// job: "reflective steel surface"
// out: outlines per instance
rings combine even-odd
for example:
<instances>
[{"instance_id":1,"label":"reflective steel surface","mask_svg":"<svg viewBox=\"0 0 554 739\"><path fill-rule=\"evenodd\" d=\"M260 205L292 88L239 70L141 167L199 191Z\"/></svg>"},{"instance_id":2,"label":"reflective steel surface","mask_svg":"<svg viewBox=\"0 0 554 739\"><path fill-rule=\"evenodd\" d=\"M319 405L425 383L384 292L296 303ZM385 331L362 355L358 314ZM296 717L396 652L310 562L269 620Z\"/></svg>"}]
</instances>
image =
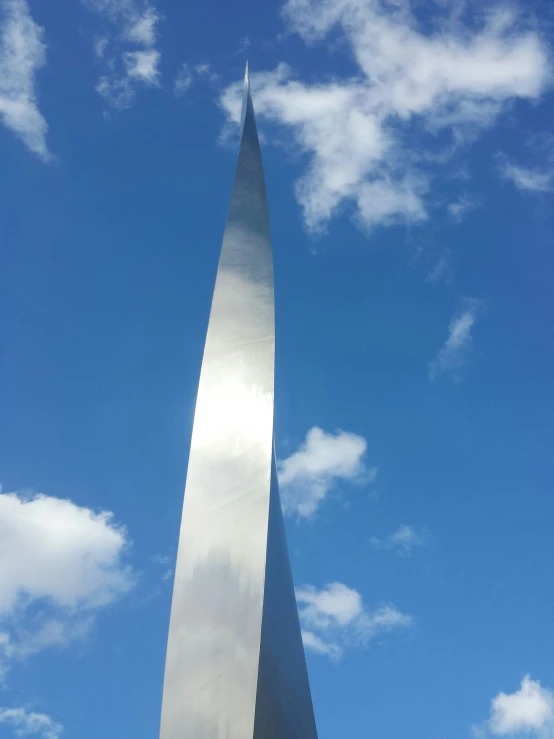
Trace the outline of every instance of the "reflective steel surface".
<instances>
[{"instance_id":1,"label":"reflective steel surface","mask_svg":"<svg viewBox=\"0 0 554 739\"><path fill-rule=\"evenodd\" d=\"M317 739L283 526L273 456L274 328L273 271L268 208L260 151L247 73L245 80L242 134L236 173L217 274L196 405L176 569L166 661L160 739Z\"/></svg>"}]
</instances>

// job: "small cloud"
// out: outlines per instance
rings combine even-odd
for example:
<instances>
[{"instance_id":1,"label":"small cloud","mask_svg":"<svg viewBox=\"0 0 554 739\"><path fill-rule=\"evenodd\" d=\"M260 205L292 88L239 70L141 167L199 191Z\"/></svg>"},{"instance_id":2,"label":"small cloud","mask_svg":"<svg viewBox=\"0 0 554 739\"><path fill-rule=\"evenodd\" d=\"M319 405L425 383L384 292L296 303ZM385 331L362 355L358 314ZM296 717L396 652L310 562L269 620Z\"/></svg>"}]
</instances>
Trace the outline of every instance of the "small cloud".
<instances>
[{"instance_id":1,"label":"small cloud","mask_svg":"<svg viewBox=\"0 0 554 739\"><path fill-rule=\"evenodd\" d=\"M94 42L95 55L99 61L103 62L104 68L96 85L96 90L110 107L121 110L131 107L136 99L136 85L141 83L152 86L159 86L159 66L161 55L156 46L158 38L157 28L162 19L162 15L149 0L82 0L84 5L106 18L113 26L115 33L110 36L97 37ZM108 46L112 53L107 55Z\"/></svg>"},{"instance_id":2,"label":"small cloud","mask_svg":"<svg viewBox=\"0 0 554 739\"><path fill-rule=\"evenodd\" d=\"M170 564L171 563L171 559L170 557L166 555L162 555L158 553L159 554L156 554L151 557L151 561L155 564L166 566Z\"/></svg>"},{"instance_id":3,"label":"small cloud","mask_svg":"<svg viewBox=\"0 0 554 739\"><path fill-rule=\"evenodd\" d=\"M187 63L183 63L176 76L174 81L173 90L175 97L180 97L183 95L189 90L193 83L193 75Z\"/></svg>"},{"instance_id":4,"label":"small cloud","mask_svg":"<svg viewBox=\"0 0 554 739\"><path fill-rule=\"evenodd\" d=\"M309 517L313 515L321 503L338 482L344 481L355 484L367 484L373 482L377 474L377 468L371 468L367 466L364 459L368 443L362 436L338 430L335 434L327 433L316 426L308 431L305 440L298 450L285 459L278 462L278 471L282 497L283 509L286 514L295 514L301 517Z\"/></svg>"},{"instance_id":5,"label":"small cloud","mask_svg":"<svg viewBox=\"0 0 554 739\"><path fill-rule=\"evenodd\" d=\"M107 48L109 44L108 38L103 36L97 36L94 40L94 50L95 56L99 59L103 59Z\"/></svg>"},{"instance_id":6,"label":"small cloud","mask_svg":"<svg viewBox=\"0 0 554 739\"><path fill-rule=\"evenodd\" d=\"M115 109L123 110L132 106L136 99L135 83L139 82L157 87L159 78L159 72L158 67L160 56L158 51L152 49L129 52L122 55L126 72L121 75L113 74L105 75L100 78L95 90L101 95L109 106Z\"/></svg>"},{"instance_id":7,"label":"small cloud","mask_svg":"<svg viewBox=\"0 0 554 739\"><path fill-rule=\"evenodd\" d=\"M158 66L160 59L160 53L156 50L152 49L130 52L126 52L123 57L127 72L128 77L133 80L138 80L147 84L154 85L158 84L159 73Z\"/></svg>"},{"instance_id":8,"label":"small cloud","mask_svg":"<svg viewBox=\"0 0 554 739\"><path fill-rule=\"evenodd\" d=\"M203 63L201 64L197 64L194 68L195 71L198 75L203 76L207 76L211 74L212 70L211 65L208 63Z\"/></svg>"},{"instance_id":9,"label":"small cloud","mask_svg":"<svg viewBox=\"0 0 554 739\"><path fill-rule=\"evenodd\" d=\"M45 739L59 739L63 731L63 726L55 721L49 716L45 714L27 711L25 708L4 708L0 707L0 724L5 724L10 726L14 729L16 736L25 736L38 735Z\"/></svg>"},{"instance_id":10,"label":"small cloud","mask_svg":"<svg viewBox=\"0 0 554 739\"><path fill-rule=\"evenodd\" d=\"M245 36L241 41L238 47L235 52L233 52L232 56L240 55L244 53L250 46L251 44L250 40L248 36Z\"/></svg>"},{"instance_id":11,"label":"small cloud","mask_svg":"<svg viewBox=\"0 0 554 739\"><path fill-rule=\"evenodd\" d=\"M491 701L491 713L489 719L482 724L473 727L474 736L483 739L494 736L520 736L524 734L541 739L550 739L554 734L554 693L527 675L523 678L519 691L509 694L501 692Z\"/></svg>"},{"instance_id":12,"label":"small cloud","mask_svg":"<svg viewBox=\"0 0 554 739\"><path fill-rule=\"evenodd\" d=\"M453 218L459 224L468 213L479 205L479 201L467 194L463 194L458 200L448 205L448 211Z\"/></svg>"},{"instance_id":13,"label":"small cloud","mask_svg":"<svg viewBox=\"0 0 554 739\"><path fill-rule=\"evenodd\" d=\"M130 22L124 33L125 38L129 41L147 47L151 47L155 45L157 38L156 27L160 19L158 12L152 7L147 7L142 16L131 18Z\"/></svg>"},{"instance_id":14,"label":"small cloud","mask_svg":"<svg viewBox=\"0 0 554 739\"><path fill-rule=\"evenodd\" d=\"M427 282L433 284L437 284L441 282L448 282L451 276L450 264L447 256L443 255L431 270L427 277Z\"/></svg>"},{"instance_id":15,"label":"small cloud","mask_svg":"<svg viewBox=\"0 0 554 739\"><path fill-rule=\"evenodd\" d=\"M321 591L311 586L299 587L296 592L303 637L305 647L319 654L328 656L334 660L339 660L346 648L358 648L367 646L371 640L382 634L396 629L409 627L412 623L411 617L402 613L392 604L381 605L372 610L365 607L359 592L339 582L327 584Z\"/></svg>"},{"instance_id":16,"label":"small cloud","mask_svg":"<svg viewBox=\"0 0 554 739\"><path fill-rule=\"evenodd\" d=\"M538 194L550 192L554 191L554 171L550 171L542 168L526 168L504 161L500 169L500 173L504 180L512 183L515 187L521 191L529 193Z\"/></svg>"},{"instance_id":17,"label":"small cloud","mask_svg":"<svg viewBox=\"0 0 554 739\"><path fill-rule=\"evenodd\" d=\"M0 5L0 121L22 140L28 149L44 161L48 161L52 158L46 142L48 126L38 107L35 80L36 74L46 63L46 46L43 41L44 29L33 21L28 4L23 0L1 0Z\"/></svg>"},{"instance_id":18,"label":"small cloud","mask_svg":"<svg viewBox=\"0 0 554 739\"><path fill-rule=\"evenodd\" d=\"M166 581L170 579L173 575L174 571L173 567L170 567L174 560L170 557L165 555L158 554L151 556L151 561L156 565L162 566L164 570L162 577L162 581Z\"/></svg>"},{"instance_id":19,"label":"small cloud","mask_svg":"<svg viewBox=\"0 0 554 739\"><path fill-rule=\"evenodd\" d=\"M378 549L383 549L392 551L401 557L405 557L409 556L414 548L426 545L428 538L427 534L423 533L419 533L411 526L405 525L401 525L397 531L383 539L373 537L369 540L373 546Z\"/></svg>"},{"instance_id":20,"label":"small cloud","mask_svg":"<svg viewBox=\"0 0 554 739\"><path fill-rule=\"evenodd\" d=\"M331 642L325 641L314 633L312 631L302 630L302 638L305 649L309 650L317 654L329 656L333 661L337 661L341 658L343 651L339 645Z\"/></svg>"},{"instance_id":21,"label":"small cloud","mask_svg":"<svg viewBox=\"0 0 554 739\"><path fill-rule=\"evenodd\" d=\"M296 591L297 602L302 605L301 614L303 622L313 628L324 630L332 625L347 626L360 616L363 611L362 598L357 591L341 583L336 582L328 585L320 591L311 586L300 588Z\"/></svg>"},{"instance_id":22,"label":"small cloud","mask_svg":"<svg viewBox=\"0 0 554 739\"><path fill-rule=\"evenodd\" d=\"M101 95L109 106L118 110L123 110L131 107L137 97L133 86L127 77L101 76L96 87L96 91ZM105 120L111 120L111 114L105 116Z\"/></svg>"},{"instance_id":23,"label":"small cloud","mask_svg":"<svg viewBox=\"0 0 554 739\"><path fill-rule=\"evenodd\" d=\"M211 82L217 82L219 79L219 75L213 70L212 66L208 63L195 64L194 71L199 77L203 77Z\"/></svg>"},{"instance_id":24,"label":"small cloud","mask_svg":"<svg viewBox=\"0 0 554 739\"><path fill-rule=\"evenodd\" d=\"M460 380L460 371L467 362L472 340L471 334L481 303L475 299L465 299L462 310L451 320L447 339L437 356L429 365L429 377L431 381L442 374L451 374L455 380Z\"/></svg>"}]
</instances>

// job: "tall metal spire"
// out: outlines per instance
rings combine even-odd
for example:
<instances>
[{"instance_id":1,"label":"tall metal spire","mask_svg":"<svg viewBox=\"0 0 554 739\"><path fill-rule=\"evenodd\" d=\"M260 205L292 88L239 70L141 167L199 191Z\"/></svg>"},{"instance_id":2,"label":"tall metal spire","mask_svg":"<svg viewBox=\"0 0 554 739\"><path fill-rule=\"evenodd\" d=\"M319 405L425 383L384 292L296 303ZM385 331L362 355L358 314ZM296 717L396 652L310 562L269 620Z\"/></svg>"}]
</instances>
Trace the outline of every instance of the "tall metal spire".
<instances>
[{"instance_id":1,"label":"tall metal spire","mask_svg":"<svg viewBox=\"0 0 554 739\"><path fill-rule=\"evenodd\" d=\"M273 270L268 205L247 66L245 75L240 150L216 279L196 405L175 576L165 672L160 739L317 739L312 705L280 505L273 448L275 343Z\"/></svg>"}]
</instances>

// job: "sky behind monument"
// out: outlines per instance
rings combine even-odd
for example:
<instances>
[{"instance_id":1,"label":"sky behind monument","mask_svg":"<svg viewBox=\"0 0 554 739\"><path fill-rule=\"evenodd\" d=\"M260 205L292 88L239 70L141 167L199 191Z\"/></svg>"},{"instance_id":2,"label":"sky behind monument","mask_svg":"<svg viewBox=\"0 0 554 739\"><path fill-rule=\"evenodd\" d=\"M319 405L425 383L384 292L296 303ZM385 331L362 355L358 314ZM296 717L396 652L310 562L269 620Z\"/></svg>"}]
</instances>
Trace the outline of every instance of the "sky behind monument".
<instances>
[{"instance_id":1,"label":"sky behind monument","mask_svg":"<svg viewBox=\"0 0 554 739\"><path fill-rule=\"evenodd\" d=\"M236 161L240 87L248 55L272 218L276 287L276 439L282 497L320 739L366 738L457 739L554 735L552 475L554 362L551 291L554 175L553 10L549 2L495 3L338 0L227 4L93 0L52 3L0 0L0 344L0 737L157 737L172 577L193 410L217 261Z\"/></svg>"}]
</instances>

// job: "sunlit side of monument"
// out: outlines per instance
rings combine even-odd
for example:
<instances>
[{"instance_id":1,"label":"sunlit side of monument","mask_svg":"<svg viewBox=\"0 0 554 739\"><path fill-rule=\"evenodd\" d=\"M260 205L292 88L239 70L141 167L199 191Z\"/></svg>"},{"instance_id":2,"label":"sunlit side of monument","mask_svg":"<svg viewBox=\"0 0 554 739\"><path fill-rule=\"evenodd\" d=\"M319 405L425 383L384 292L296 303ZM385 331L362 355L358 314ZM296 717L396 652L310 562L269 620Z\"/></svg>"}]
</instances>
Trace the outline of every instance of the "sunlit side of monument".
<instances>
[{"instance_id":1,"label":"sunlit side of monument","mask_svg":"<svg viewBox=\"0 0 554 739\"><path fill-rule=\"evenodd\" d=\"M241 141L236 173L222 245L202 365L194 421L173 594L164 683L160 739L317 739L316 729L279 498L274 455L274 374L275 346L273 269L268 204L247 68L244 86Z\"/></svg>"}]
</instances>

